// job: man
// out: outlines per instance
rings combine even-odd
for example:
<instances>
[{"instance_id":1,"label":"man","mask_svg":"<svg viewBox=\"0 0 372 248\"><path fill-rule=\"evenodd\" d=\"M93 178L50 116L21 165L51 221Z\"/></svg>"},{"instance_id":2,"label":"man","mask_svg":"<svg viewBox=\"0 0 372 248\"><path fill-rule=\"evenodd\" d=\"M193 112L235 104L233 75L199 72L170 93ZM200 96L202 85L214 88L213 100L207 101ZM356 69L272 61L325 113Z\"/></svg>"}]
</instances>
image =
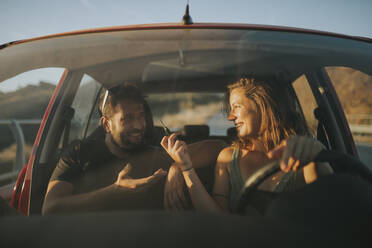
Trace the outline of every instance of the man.
<instances>
[{"instance_id":1,"label":"man","mask_svg":"<svg viewBox=\"0 0 372 248\"><path fill-rule=\"evenodd\" d=\"M120 208L129 208L146 204L146 200L150 201L146 195L158 190L150 186L155 186L164 175L171 162L167 156L146 144L150 137L153 126L150 110L144 98L139 90L133 86L126 85L117 88L111 95L107 90L100 102L101 118L101 124L106 133L104 140L100 139L87 139L73 144L61 157L51 177L42 210L43 214L59 212L92 211Z\"/></svg>"},{"instance_id":2,"label":"man","mask_svg":"<svg viewBox=\"0 0 372 248\"><path fill-rule=\"evenodd\" d=\"M153 123L151 111L143 95L136 87L129 85L123 85L105 93L100 100L101 124L105 131L105 138L90 138L74 143L61 157L51 177L42 209L43 214L63 212L74 212L97 211L119 209L162 208L164 204L167 209L183 209L188 205L183 192L184 182L181 174L175 166L172 167L166 181L164 202L163 202L164 178L172 162L171 158L160 149L149 145L152 139ZM190 152L195 162L196 167L213 163L220 149L222 149L224 144L220 142L203 142L190 146Z\"/></svg>"}]
</instances>

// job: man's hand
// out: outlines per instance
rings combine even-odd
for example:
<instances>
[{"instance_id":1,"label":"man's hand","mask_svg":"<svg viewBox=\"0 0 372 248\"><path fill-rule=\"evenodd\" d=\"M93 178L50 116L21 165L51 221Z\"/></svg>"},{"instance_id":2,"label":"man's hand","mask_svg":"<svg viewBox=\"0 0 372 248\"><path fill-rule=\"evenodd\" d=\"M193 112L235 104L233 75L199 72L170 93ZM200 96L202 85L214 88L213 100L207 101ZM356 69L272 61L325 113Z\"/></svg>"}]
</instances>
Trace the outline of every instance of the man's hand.
<instances>
[{"instance_id":1,"label":"man's hand","mask_svg":"<svg viewBox=\"0 0 372 248\"><path fill-rule=\"evenodd\" d=\"M163 177L168 173L162 169L158 169L154 174L148 177L137 179L132 179L129 175L132 166L128 163L120 172L118 175L117 181L114 184L120 188L125 189L132 191L139 191L144 189L147 187L156 183Z\"/></svg>"},{"instance_id":2,"label":"man's hand","mask_svg":"<svg viewBox=\"0 0 372 248\"><path fill-rule=\"evenodd\" d=\"M270 159L277 159L281 158L280 165L281 171L288 172L292 170L296 171L300 166L306 165L315 159L319 152L325 149L324 145L318 141L312 138L304 136L292 136L282 143L282 144L275 148L267 154Z\"/></svg>"},{"instance_id":3,"label":"man's hand","mask_svg":"<svg viewBox=\"0 0 372 248\"><path fill-rule=\"evenodd\" d=\"M188 208L189 206L188 201L187 201L184 193L185 183L181 170L175 165L172 165L169 170L167 178L165 185L164 194L164 207L168 210L176 210L176 211Z\"/></svg>"}]
</instances>

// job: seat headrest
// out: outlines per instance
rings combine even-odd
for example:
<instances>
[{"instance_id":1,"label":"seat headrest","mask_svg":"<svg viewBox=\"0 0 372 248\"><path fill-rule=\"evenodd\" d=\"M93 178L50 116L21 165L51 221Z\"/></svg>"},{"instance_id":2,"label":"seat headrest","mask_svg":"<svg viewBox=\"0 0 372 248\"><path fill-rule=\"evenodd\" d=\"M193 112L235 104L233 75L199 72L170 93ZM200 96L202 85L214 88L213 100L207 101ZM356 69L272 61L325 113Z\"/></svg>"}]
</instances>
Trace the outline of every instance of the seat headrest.
<instances>
[{"instance_id":1,"label":"seat headrest","mask_svg":"<svg viewBox=\"0 0 372 248\"><path fill-rule=\"evenodd\" d=\"M227 136L232 139L235 139L237 136L237 131L236 127L231 127L227 129Z\"/></svg>"},{"instance_id":2,"label":"seat headrest","mask_svg":"<svg viewBox=\"0 0 372 248\"><path fill-rule=\"evenodd\" d=\"M192 141L205 139L209 137L209 126L207 125L185 125L184 128L186 139Z\"/></svg>"},{"instance_id":3,"label":"seat headrest","mask_svg":"<svg viewBox=\"0 0 372 248\"><path fill-rule=\"evenodd\" d=\"M153 138L151 144L152 145L156 146L160 146L160 143L162 139L165 135L165 131L164 131L163 127L158 126L154 126L153 129L153 135L152 133Z\"/></svg>"},{"instance_id":4,"label":"seat headrest","mask_svg":"<svg viewBox=\"0 0 372 248\"><path fill-rule=\"evenodd\" d=\"M163 127L158 126L154 126L153 129L153 135L156 136L161 136L161 137L165 136L165 132Z\"/></svg>"}]
</instances>

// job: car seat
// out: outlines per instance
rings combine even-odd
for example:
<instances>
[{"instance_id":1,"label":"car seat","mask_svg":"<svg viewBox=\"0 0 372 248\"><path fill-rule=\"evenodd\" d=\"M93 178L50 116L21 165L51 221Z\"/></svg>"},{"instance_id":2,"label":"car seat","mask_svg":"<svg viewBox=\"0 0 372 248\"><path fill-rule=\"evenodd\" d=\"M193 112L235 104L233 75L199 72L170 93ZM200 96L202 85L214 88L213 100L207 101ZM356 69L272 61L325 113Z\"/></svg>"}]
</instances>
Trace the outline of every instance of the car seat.
<instances>
[{"instance_id":1,"label":"car seat","mask_svg":"<svg viewBox=\"0 0 372 248\"><path fill-rule=\"evenodd\" d=\"M185 125L184 127L185 137L185 141L188 143L194 143L194 142L206 139L209 137L209 126L207 125Z\"/></svg>"}]
</instances>

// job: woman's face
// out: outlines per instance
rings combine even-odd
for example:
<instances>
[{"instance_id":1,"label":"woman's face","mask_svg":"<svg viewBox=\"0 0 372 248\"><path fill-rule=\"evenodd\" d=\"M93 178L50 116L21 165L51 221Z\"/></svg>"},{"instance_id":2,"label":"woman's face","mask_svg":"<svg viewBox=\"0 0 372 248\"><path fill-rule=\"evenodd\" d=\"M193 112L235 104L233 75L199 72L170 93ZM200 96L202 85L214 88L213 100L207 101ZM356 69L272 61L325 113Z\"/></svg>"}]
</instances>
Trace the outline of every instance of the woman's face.
<instances>
[{"instance_id":1,"label":"woman's face","mask_svg":"<svg viewBox=\"0 0 372 248\"><path fill-rule=\"evenodd\" d=\"M254 101L246 97L243 88L236 88L231 91L229 101L231 111L228 117L228 120L233 121L237 129L237 133L238 137L257 137L260 125L260 114L257 106Z\"/></svg>"}]
</instances>

